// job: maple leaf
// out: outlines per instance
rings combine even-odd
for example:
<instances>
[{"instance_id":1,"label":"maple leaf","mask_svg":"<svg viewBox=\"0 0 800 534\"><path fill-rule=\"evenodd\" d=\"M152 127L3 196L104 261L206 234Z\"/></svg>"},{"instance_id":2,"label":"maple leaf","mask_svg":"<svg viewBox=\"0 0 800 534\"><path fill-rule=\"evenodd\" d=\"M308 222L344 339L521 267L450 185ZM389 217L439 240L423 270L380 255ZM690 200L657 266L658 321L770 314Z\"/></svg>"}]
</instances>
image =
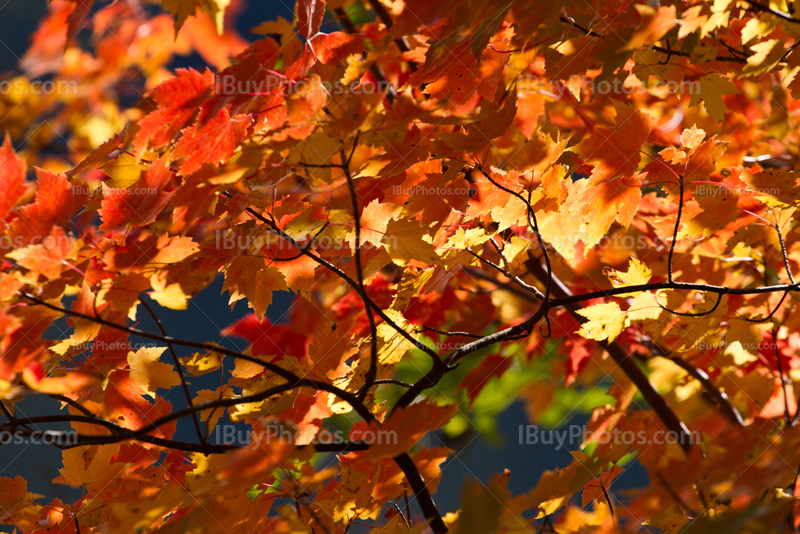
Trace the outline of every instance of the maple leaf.
<instances>
[{"instance_id":1,"label":"maple leaf","mask_svg":"<svg viewBox=\"0 0 800 534\"><path fill-rule=\"evenodd\" d=\"M261 257L240 257L233 260L225 269L225 280L222 291L228 290L230 294L229 305L243 298L248 298L248 305L253 308L258 319L262 319L269 305L272 301L273 291L288 290L283 274L275 267L266 265L266 260Z\"/></svg>"},{"instance_id":2,"label":"maple leaf","mask_svg":"<svg viewBox=\"0 0 800 534\"><path fill-rule=\"evenodd\" d=\"M27 492L27 481L22 477L18 475L13 478L7 477L0 477L0 510L2 510L2 514L0 514L0 521L4 522L25 507L31 505L33 500L42 496Z\"/></svg>"},{"instance_id":3,"label":"maple leaf","mask_svg":"<svg viewBox=\"0 0 800 534\"><path fill-rule=\"evenodd\" d=\"M616 110L615 129L600 128L590 137L577 145L576 150L586 162L594 167L591 177L592 184L596 184L620 174L633 174L640 160L639 150L649 137L651 128L649 118L631 106L615 101L614 106Z\"/></svg>"},{"instance_id":4,"label":"maple leaf","mask_svg":"<svg viewBox=\"0 0 800 534\"><path fill-rule=\"evenodd\" d=\"M175 16L175 32L176 36L188 18L195 16L198 10L202 10L206 13L215 21L217 32L223 34L223 25L225 10L229 2L225 0L212 0L208 2L197 0L163 0L162 5Z\"/></svg>"},{"instance_id":5,"label":"maple leaf","mask_svg":"<svg viewBox=\"0 0 800 534\"><path fill-rule=\"evenodd\" d=\"M364 48L364 44L362 38L358 35L353 35L342 32L334 32L327 34L320 34L315 38L312 41L317 59L323 63L328 63L334 60L340 63L345 62L350 55L361 52Z\"/></svg>"},{"instance_id":6,"label":"maple leaf","mask_svg":"<svg viewBox=\"0 0 800 534\"><path fill-rule=\"evenodd\" d=\"M164 188L169 184L171 177L166 161L159 159L150 166L142 175L136 186L130 189L120 188L113 188L103 185L103 199L101 203L101 208L98 212L103 222L100 226L101 230L108 231L112 230L131 229L152 223L161 212L174 194L170 192L165 192Z\"/></svg>"},{"instance_id":7,"label":"maple leaf","mask_svg":"<svg viewBox=\"0 0 800 534\"><path fill-rule=\"evenodd\" d=\"M84 188L76 187L63 175L55 174L44 169L36 168L38 188L35 195L35 202L22 206L17 209L19 216L11 221L10 233L25 244L38 243L45 239L55 225L65 228L69 228L69 221L80 210L88 195Z\"/></svg>"},{"instance_id":8,"label":"maple leaf","mask_svg":"<svg viewBox=\"0 0 800 534\"><path fill-rule=\"evenodd\" d=\"M87 170L99 167L104 160L118 149L123 142L122 134L116 134L110 138L92 151L77 165L73 169L66 173L68 178L77 175Z\"/></svg>"},{"instance_id":9,"label":"maple leaf","mask_svg":"<svg viewBox=\"0 0 800 534\"><path fill-rule=\"evenodd\" d=\"M439 260L436 249L430 242L425 240L426 234L424 226L421 222L406 219L394 220L389 221L386 227L386 234L381 241L394 261L400 265L405 265L411 260L417 260L429 264L437 264Z\"/></svg>"},{"instance_id":10,"label":"maple leaf","mask_svg":"<svg viewBox=\"0 0 800 534\"><path fill-rule=\"evenodd\" d=\"M578 311L577 313L590 320L582 325L578 333L585 338L600 341L606 340L613 341L624 329L627 325L627 315L622 311L617 303L613 302L612 303L598 304Z\"/></svg>"},{"instance_id":11,"label":"maple leaf","mask_svg":"<svg viewBox=\"0 0 800 534\"><path fill-rule=\"evenodd\" d=\"M102 170L111 178L104 183L112 188L126 189L131 187L139 181L142 171L148 167L139 162L133 154L122 153L114 159L103 165Z\"/></svg>"},{"instance_id":12,"label":"maple leaf","mask_svg":"<svg viewBox=\"0 0 800 534\"><path fill-rule=\"evenodd\" d=\"M4 219L6 216L27 193L30 189L25 180L26 170L27 167L24 160L18 157L12 146L10 137L7 132L0 150L0 190L2 190L2 195L0 195L0 219Z\"/></svg>"},{"instance_id":13,"label":"maple leaf","mask_svg":"<svg viewBox=\"0 0 800 534\"><path fill-rule=\"evenodd\" d=\"M75 241L69 238L60 226L54 226L49 236L40 244L30 245L24 248L17 249L7 254L6 257L13 259L21 266L40 274L51 280L56 278L69 266L68 259L75 260Z\"/></svg>"},{"instance_id":14,"label":"maple leaf","mask_svg":"<svg viewBox=\"0 0 800 534\"><path fill-rule=\"evenodd\" d=\"M702 101L709 116L718 122L722 122L727 108L722 97L725 95L738 94L740 93L739 89L726 77L716 74L711 74L698 79L699 88L694 91L689 105L692 106L696 105Z\"/></svg>"},{"instance_id":15,"label":"maple leaf","mask_svg":"<svg viewBox=\"0 0 800 534\"><path fill-rule=\"evenodd\" d=\"M182 130L197 113L200 105L210 95L214 82L214 74L208 69L203 73L198 72L191 69L176 69L176 76L163 82L154 88L150 96L158 105L158 109L151 112L139 121L139 129L134 138L134 144L139 151L149 142L152 147L160 147L166 145Z\"/></svg>"},{"instance_id":16,"label":"maple leaf","mask_svg":"<svg viewBox=\"0 0 800 534\"><path fill-rule=\"evenodd\" d=\"M166 347L160 347L150 348L144 347L135 352L129 352L127 359L130 369L130 377L140 385L151 397L155 398L155 394L156 388L162 388L169 389L181 383L179 377L172 364L160 362L159 359Z\"/></svg>"},{"instance_id":17,"label":"maple leaf","mask_svg":"<svg viewBox=\"0 0 800 534\"><path fill-rule=\"evenodd\" d=\"M378 425L376 421L360 426L355 425L350 434L350 440L358 441L364 438L374 442L366 454L373 458L386 457L392 457L406 451L424 435L430 431L444 426L450 419L456 411L456 406L447 406L441 407L425 402L417 402L385 421L383 425ZM382 443L378 441L377 436L383 437Z\"/></svg>"},{"instance_id":18,"label":"maple leaf","mask_svg":"<svg viewBox=\"0 0 800 534\"><path fill-rule=\"evenodd\" d=\"M706 131L699 129L694 124L692 128L684 130L681 135L681 144L691 150L695 149L701 144L705 137Z\"/></svg>"},{"instance_id":19,"label":"maple leaf","mask_svg":"<svg viewBox=\"0 0 800 534\"><path fill-rule=\"evenodd\" d=\"M185 158L180 167L181 174L187 175L197 170L205 163L215 165L226 162L232 155L238 143L244 136L252 118L246 115L238 115L230 118L228 108L223 108L218 114L201 127L187 128L181 131L181 135L171 156L176 159Z\"/></svg>"},{"instance_id":20,"label":"maple leaf","mask_svg":"<svg viewBox=\"0 0 800 534\"><path fill-rule=\"evenodd\" d=\"M150 297L164 307L175 310L184 310L187 308L188 297L178 283L170 283L164 273L157 273L150 277L150 281L153 291L149 293Z\"/></svg>"},{"instance_id":21,"label":"maple leaf","mask_svg":"<svg viewBox=\"0 0 800 534\"><path fill-rule=\"evenodd\" d=\"M297 332L282 325L275 325L267 317L261 317L256 314L249 314L232 325L222 330L222 334L226 336L235 336L249 341L252 345L251 349L254 355L282 353L294 357L301 357L305 352L307 337L303 332Z\"/></svg>"},{"instance_id":22,"label":"maple leaf","mask_svg":"<svg viewBox=\"0 0 800 534\"><path fill-rule=\"evenodd\" d=\"M652 271L647 266L637 259L631 258L629 264L628 272L622 272L605 268L602 273L607 276L614 287L622 287L636 285L644 285L649 281L652 275ZM623 295L621 293L621 297L628 296L631 294Z\"/></svg>"},{"instance_id":23,"label":"maple leaf","mask_svg":"<svg viewBox=\"0 0 800 534\"><path fill-rule=\"evenodd\" d=\"M295 14L298 33L308 40L319 33L322 20L325 10L326 0L299 0L296 4Z\"/></svg>"},{"instance_id":24,"label":"maple leaf","mask_svg":"<svg viewBox=\"0 0 800 534\"><path fill-rule=\"evenodd\" d=\"M582 495L582 506L584 507L596 499L603 500L609 494L611 482L626 470L616 464L606 473L601 473L599 477L588 482L584 488Z\"/></svg>"},{"instance_id":25,"label":"maple leaf","mask_svg":"<svg viewBox=\"0 0 800 534\"><path fill-rule=\"evenodd\" d=\"M112 463L112 458L118 453L120 448L119 443L109 445L97 445L86 448L75 448L63 451L62 458L64 467L59 470L60 476L54 480L63 484L67 484L73 487L85 487L91 494L95 495L106 488L125 468L125 463Z\"/></svg>"}]
</instances>

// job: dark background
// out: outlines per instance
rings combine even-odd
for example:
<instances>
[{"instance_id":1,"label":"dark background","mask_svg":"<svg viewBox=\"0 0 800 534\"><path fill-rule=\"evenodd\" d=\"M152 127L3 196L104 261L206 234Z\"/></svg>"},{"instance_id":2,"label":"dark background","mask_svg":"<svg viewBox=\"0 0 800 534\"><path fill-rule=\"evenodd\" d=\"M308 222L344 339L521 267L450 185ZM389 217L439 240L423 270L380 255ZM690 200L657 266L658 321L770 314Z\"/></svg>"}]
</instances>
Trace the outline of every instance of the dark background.
<instances>
[{"instance_id":1,"label":"dark background","mask_svg":"<svg viewBox=\"0 0 800 534\"><path fill-rule=\"evenodd\" d=\"M443 478L435 499L443 513L459 509L461 485L466 479L476 477L483 482L507 468L512 472L509 485L513 495L532 489L543 470L564 467L571 462L572 457L566 447L556 451L553 445L523 445L518 442L519 425L529 424L521 403L514 403L498 417L497 429L500 439L491 441L475 432L456 442L448 441L443 434L428 436L427 446L447 445L457 450L442 466ZM192 299L187 311L171 311L152 303L170 334L177 337L203 341L217 341L230 348L243 350L247 344L242 340L220 336L219 331L247 313L246 305L240 302L232 313L227 303L227 293L221 295L222 280L218 279L214 284ZM0 446L0 476L11 477L20 474L28 480L28 491L45 495L41 502L47 502L57 497L69 502L80 496L80 491L50 482L62 466L59 449L46 445L7 445ZM46 0L0 0L0 73L10 71L23 72L18 63L30 43L30 37L40 18L46 14ZM243 37L253 40L248 30L262 21L275 19L279 15L290 20L293 16L293 7L282 2L260 2L252 1L238 18L237 28ZM613 482L613 492L618 498L620 490L647 485L646 471L635 463ZM53 414L58 408L57 403L37 397L18 403L18 414L26 416ZM276 297L268 312L269 319L277 321L284 315L291 301L291 295L284 294ZM175 439L196 440L191 422L187 419L179 422ZM202 59L194 55L189 57L176 57L172 66L204 67ZM141 308L138 315L140 328L156 332L156 326ZM178 387L165 396L176 406L183 406L185 402ZM586 420L586 414L573 413L562 424L583 424ZM215 388L214 383L204 383L203 377L192 380L192 389ZM62 321L48 333L54 338L60 337L59 330L65 331L66 323ZM420 519L418 507L412 503L412 514ZM24 140L14 139L17 148ZM334 461L330 454L324 461ZM178 349L180 355L189 353ZM143 341L131 338L131 342Z\"/></svg>"}]
</instances>

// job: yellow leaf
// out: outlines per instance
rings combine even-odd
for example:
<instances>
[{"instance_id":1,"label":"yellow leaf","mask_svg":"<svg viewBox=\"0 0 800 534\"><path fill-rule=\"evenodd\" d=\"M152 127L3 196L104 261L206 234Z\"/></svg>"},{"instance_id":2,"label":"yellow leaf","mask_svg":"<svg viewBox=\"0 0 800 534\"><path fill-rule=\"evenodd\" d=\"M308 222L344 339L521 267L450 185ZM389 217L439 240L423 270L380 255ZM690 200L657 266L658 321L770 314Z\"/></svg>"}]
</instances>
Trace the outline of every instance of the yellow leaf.
<instances>
[{"instance_id":1,"label":"yellow leaf","mask_svg":"<svg viewBox=\"0 0 800 534\"><path fill-rule=\"evenodd\" d=\"M146 170L147 166L138 162L136 156L126 153L122 153L115 159L105 165L101 169L112 178L105 183L110 187L116 189L126 189L137 184L140 178L142 171Z\"/></svg>"},{"instance_id":2,"label":"yellow leaf","mask_svg":"<svg viewBox=\"0 0 800 534\"><path fill-rule=\"evenodd\" d=\"M420 221L404 219L400 220L390 220L387 226L386 235L381 239L394 263L404 266L412 259L429 264L440 264L440 259L436 253L436 249L432 244L424 226Z\"/></svg>"},{"instance_id":3,"label":"yellow leaf","mask_svg":"<svg viewBox=\"0 0 800 534\"><path fill-rule=\"evenodd\" d=\"M90 495L98 493L107 487L127 466L124 462L112 463L112 457L119 452L120 444L107 444L73 448L62 451L62 459L64 467L59 471L60 475L53 481L75 487L84 487L88 490Z\"/></svg>"},{"instance_id":4,"label":"yellow leaf","mask_svg":"<svg viewBox=\"0 0 800 534\"><path fill-rule=\"evenodd\" d=\"M667 508L659 511L652 515L650 519L646 520L643 524L645 524L666 532L677 532L679 527L680 527L690 520L685 517L678 505L673 504Z\"/></svg>"},{"instance_id":5,"label":"yellow leaf","mask_svg":"<svg viewBox=\"0 0 800 534\"><path fill-rule=\"evenodd\" d=\"M538 508L538 518L554 513L566 504L572 495L582 489L586 483L594 477L595 470L594 461L585 454L579 451L571 452L575 458L569 466L555 471L545 471L540 478L535 488L530 491L526 497L524 505L528 508Z\"/></svg>"},{"instance_id":6,"label":"yellow leaf","mask_svg":"<svg viewBox=\"0 0 800 534\"><path fill-rule=\"evenodd\" d=\"M175 310L183 310L187 309L188 296L184 293L179 284L175 283L167 284L166 276L161 276L162 273L155 273L150 280L153 290L149 293L150 297L164 307Z\"/></svg>"},{"instance_id":7,"label":"yellow leaf","mask_svg":"<svg viewBox=\"0 0 800 534\"><path fill-rule=\"evenodd\" d=\"M272 301L273 291L288 290L285 279L280 270L273 266L267 266L264 257L241 256L235 259L228 265L225 271L225 279L222 291L228 290L230 294L229 305L243 298L247 298L257 317L262 320L268 306Z\"/></svg>"},{"instance_id":8,"label":"yellow leaf","mask_svg":"<svg viewBox=\"0 0 800 534\"><path fill-rule=\"evenodd\" d=\"M741 37L742 43L746 45L757 38L768 35L775 29L777 19L769 14L765 13L758 17L754 17L749 20L741 31Z\"/></svg>"},{"instance_id":9,"label":"yellow leaf","mask_svg":"<svg viewBox=\"0 0 800 534\"><path fill-rule=\"evenodd\" d=\"M167 347L158 347L150 348L144 347L135 352L132 351L128 353L127 360L130 367L130 377L140 385L151 397L155 398L155 390L158 388L171 388L180 383L180 379L172 364L163 363L158 360Z\"/></svg>"},{"instance_id":10,"label":"yellow leaf","mask_svg":"<svg viewBox=\"0 0 800 534\"><path fill-rule=\"evenodd\" d=\"M577 313L588 319L588 323L583 323L578 333L584 338L600 341L604 340L613 341L624 329L628 325L628 320L626 314L622 312L617 303L613 302L591 306L577 311Z\"/></svg>"},{"instance_id":11,"label":"yellow leaf","mask_svg":"<svg viewBox=\"0 0 800 534\"><path fill-rule=\"evenodd\" d=\"M372 492L378 480L378 476L373 476L362 470L352 468L342 462L340 466L341 480L337 489L340 496L335 505L333 517L334 521L351 521L357 517L364 517L365 509L375 507L375 501L372 496Z\"/></svg>"},{"instance_id":12,"label":"yellow leaf","mask_svg":"<svg viewBox=\"0 0 800 534\"><path fill-rule=\"evenodd\" d=\"M196 467L191 473L187 473L185 477L185 487L187 491L193 495L199 495L203 493L219 482L218 474L227 467L229 459L227 455L220 454L216 455L206 455L199 453L188 453Z\"/></svg>"},{"instance_id":13,"label":"yellow leaf","mask_svg":"<svg viewBox=\"0 0 800 534\"><path fill-rule=\"evenodd\" d=\"M199 376L218 369L222 363L223 355L217 352L211 351L204 353L193 353L191 357L182 359L186 368L186 374L193 376Z\"/></svg>"},{"instance_id":14,"label":"yellow leaf","mask_svg":"<svg viewBox=\"0 0 800 534\"><path fill-rule=\"evenodd\" d=\"M170 237L166 234L158 240L157 245L159 250L155 257L152 258L152 263L159 264L168 264L177 263L192 255L200 250L198 244L193 241L191 237L178 236Z\"/></svg>"},{"instance_id":15,"label":"yellow leaf","mask_svg":"<svg viewBox=\"0 0 800 534\"><path fill-rule=\"evenodd\" d=\"M692 106L696 105L702 101L709 116L718 122L722 122L727 108L722 98L723 95L736 94L741 93L728 78L718 74L714 73L707 76L703 77L698 81L699 87L693 88L693 93L689 105Z\"/></svg>"},{"instance_id":16,"label":"yellow leaf","mask_svg":"<svg viewBox=\"0 0 800 534\"><path fill-rule=\"evenodd\" d=\"M726 347L725 354L732 356L737 365L744 365L758 359L758 349L763 340L762 332L770 326L767 324L755 324L743 320L731 319L725 337L725 343Z\"/></svg>"},{"instance_id":17,"label":"yellow leaf","mask_svg":"<svg viewBox=\"0 0 800 534\"><path fill-rule=\"evenodd\" d=\"M627 312L628 320L635 321L653 321L658 320L663 310L656 302L653 294L649 292L642 292L634 298Z\"/></svg>"},{"instance_id":18,"label":"yellow leaf","mask_svg":"<svg viewBox=\"0 0 800 534\"><path fill-rule=\"evenodd\" d=\"M397 330L389 324L385 322L377 325L377 331L379 339L378 352L378 359L380 363L387 364L394 364L400 361L405 353L414 348L414 344L401 335ZM407 330L408 322L398 310L394 309L389 309L384 311L389 318L391 319L400 327Z\"/></svg>"},{"instance_id":19,"label":"yellow leaf","mask_svg":"<svg viewBox=\"0 0 800 534\"><path fill-rule=\"evenodd\" d=\"M379 177L382 169L392 162L389 160L378 160L372 159L366 163L366 165L352 178L356 179L364 177Z\"/></svg>"},{"instance_id":20,"label":"yellow leaf","mask_svg":"<svg viewBox=\"0 0 800 534\"><path fill-rule=\"evenodd\" d=\"M607 267L603 269L603 274L608 277L614 287L622 287L646 284L652 275L652 271L644 264L637 259L631 258L629 262L628 272L624 272L612 270ZM629 296L633 294L621 294L618 296Z\"/></svg>"},{"instance_id":21,"label":"yellow leaf","mask_svg":"<svg viewBox=\"0 0 800 534\"><path fill-rule=\"evenodd\" d=\"M450 248L465 249L479 246L488 241L492 237L485 233L484 229L480 228L472 228L465 230L460 226L450 238L449 238L446 246Z\"/></svg>"},{"instance_id":22,"label":"yellow leaf","mask_svg":"<svg viewBox=\"0 0 800 534\"><path fill-rule=\"evenodd\" d=\"M215 23L217 34L222 35L225 9L231 0L162 0L162 6L167 10L176 18L175 25L175 31L176 35L188 18L196 15L198 8L207 13Z\"/></svg>"},{"instance_id":23,"label":"yellow leaf","mask_svg":"<svg viewBox=\"0 0 800 534\"><path fill-rule=\"evenodd\" d=\"M212 401L216 401L222 398L230 398L233 394L227 386L222 386L223 392L207 390L206 389L198 391L193 401L194 406L203 402ZM202 410L199 414L200 420L207 423L208 431L212 431L221 417L225 412L224 408Z\"/></svg>"},{"instance_id":24,"label":"yellow leaf","mask_svg":"<svg viewBox=\"0 0 800 534\"><path fill-rule=\"evenodd\" d=\"M402 311L406 309L412 299L420 294L425 286L434 274L435 268L424 269L418 269L414 267L407 267L404 272L397 289L397 293L390 309Z\"/></svg>"},{"instance_id":25,"label":"yellow leaf","mask_svg":"<svg viewBox=\"0 0 800 534\"><path fill-rule=\"evenodd\" d=\"M783 41L775 38L770 40L761 42L750 47L754 54L747 58L747 63L742 70L741 77L758 76L772 70L780 61L784 53Z\"/></svg>"},{"instance_id":26,"label":"yellow leaf","mask_svg":"<svg viewBox=\"0 0 800 534\"><path fill-rule=\"evenodd\" d=\"M0 477L0 521L4 522L11 514L32 503L32 499L37 498L42 496L27 492L27 481L22 477L18 475L13 478Z\"/></svg>"},{"instance_id":27,"label":"yellow leaf","mask_svg":"<svg viewBox=\"0 0 800 534\"><path fill-rule=\"evenodd\" d=\"M681 137L681 144L690 150L695 148L701 144L705 137L706 131L697 128L695 124L692 128L686 129L682 132Z\"/></svg>"}]
</instances>

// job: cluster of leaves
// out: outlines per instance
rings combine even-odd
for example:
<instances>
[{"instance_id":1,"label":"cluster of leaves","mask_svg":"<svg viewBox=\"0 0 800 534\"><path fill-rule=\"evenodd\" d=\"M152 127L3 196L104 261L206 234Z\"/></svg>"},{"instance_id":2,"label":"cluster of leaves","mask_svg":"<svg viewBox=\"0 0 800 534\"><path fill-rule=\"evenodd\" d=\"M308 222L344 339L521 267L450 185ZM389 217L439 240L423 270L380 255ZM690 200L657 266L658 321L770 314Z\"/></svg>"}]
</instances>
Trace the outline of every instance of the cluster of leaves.
<instances>
[{"instance_id":1,"label":"cluster of leaves","mask_svg":"<svg viewBox=\"0 0 800 534\"><path fill-rule=\"evenodd\" d=\"M644 529L739 532L798 527L800 340L795 271L800 258L797 179L800 94L800 11L786 1L624 2L548 0L499 2L299 0L293 20L267 21L252 29L263 37L250 44L231 28L238 1L163 0L163 6L89 0L53 0L22 61L26 69L0 96L0 127L8 132L0 152L0 388L3 431L30 433L46 424L70 422L78 440L63 447L63 468L56 482L84 489L79 501L41 503L21 477L0 479L1 520L25 532L346 532L353 523L391 531L476 532L632 532ZM591 415L592 432L628 431L649 437L644 447L615 442L583 442L570 466L545 474L527 494L511 496L507 473L463 488L464 510L443 516L432 499L450 449L421 447L418 441L482 403L524 401L532 423L546 419L564 388L609 386L606 399ZM232 304L243 299L254 313L223 331L249 340L245 352L169 335L152 304L180 311L219 275ZM631 453L647 469L651 485L618 502L609 487ZM247 447L210 443L209 434L225 420L250 424L254 438ZM13 404L36 393L59 400L62 413L22 418ZM274 325L264 317L276 290L295 293L288 324ZM347 443L314 442L343 413L354 421ZM167 69L175 56L195 53L215 70ZM217 390L192 390L191 378L215 371L222 377ZM197 440L174 440L176 422L190 418ZM274 423L293 428L296 440L266 439ZM317 469L314 454L338 452L336 467ZM376 444L360 439L367 432L392 432L398 439ZM70 329L54 340L44 332L64 317ZM38 75L69 91L35 91ZM145 337L159 346L130 351L131 336ZM160 332L137 329L139 314L153 317ZM186 404L175 408L163 395L176 387ZM549 373L521 373L540 358ZM500 391L486 384L517 375ZM676 440L656 439L666 429ZM412 382L399 379L412 366Z\"/></svg>"}]
</instances>

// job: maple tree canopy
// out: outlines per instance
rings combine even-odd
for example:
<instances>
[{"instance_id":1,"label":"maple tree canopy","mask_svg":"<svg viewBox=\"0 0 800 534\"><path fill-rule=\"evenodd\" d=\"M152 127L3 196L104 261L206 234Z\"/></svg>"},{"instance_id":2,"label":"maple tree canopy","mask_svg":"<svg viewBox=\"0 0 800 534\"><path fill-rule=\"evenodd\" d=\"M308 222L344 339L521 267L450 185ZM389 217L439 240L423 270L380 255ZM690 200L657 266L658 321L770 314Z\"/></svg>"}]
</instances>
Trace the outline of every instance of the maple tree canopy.
<instances>
[{"instance_id":1,"label":"maple tree canopy","mask_svg":"<svg viewBox=\"0 0 800 534\"><path fill-rule=\"evenodd\" d=\"M540 532L793 532L799 527L797 471L800 464L800 316L798 312L799 204L800 5L785 0L635 1L298 0L293 20L254 21L252 43L232 29L243 2L52 0L21 61L25 71L0 80L0 254L0 432L47 439L64 461L55 483L81 489L75 503L35 496L22 476L0 478L0 520L20 532L284 533L421 532L472 534ZM578 391L601 390L583 438L569 443L574 462L531 483L528 493L511 494L506 471L486 483L466 482L460 511L445 513L434 502L442 464L454 451L419 443L438 428L457 434L480 406L491 417L515 400L524 402L531 425L544 421L560 405L579 408ZM251 313L222 330L249 343L243 353L211 341L202 330L192 339L176 339L158 318L163 309L182 310L219 276L230 304L245 301ZM649 484L633 495L614 494L610 485L634 459L647 470ZM31 396L52 397L61 406L51 414L27 418L14 404ZM276 290L294 293L287 322L275 325L264 316ZM246 442L219 441L218 428L249 428ZM176 57L197 54L206 68L170 68ZM191 383L212 372L217 389L199 389ZM189 439L175 436L179 419L191 426Z\"/></svg>"}]
</instances>

